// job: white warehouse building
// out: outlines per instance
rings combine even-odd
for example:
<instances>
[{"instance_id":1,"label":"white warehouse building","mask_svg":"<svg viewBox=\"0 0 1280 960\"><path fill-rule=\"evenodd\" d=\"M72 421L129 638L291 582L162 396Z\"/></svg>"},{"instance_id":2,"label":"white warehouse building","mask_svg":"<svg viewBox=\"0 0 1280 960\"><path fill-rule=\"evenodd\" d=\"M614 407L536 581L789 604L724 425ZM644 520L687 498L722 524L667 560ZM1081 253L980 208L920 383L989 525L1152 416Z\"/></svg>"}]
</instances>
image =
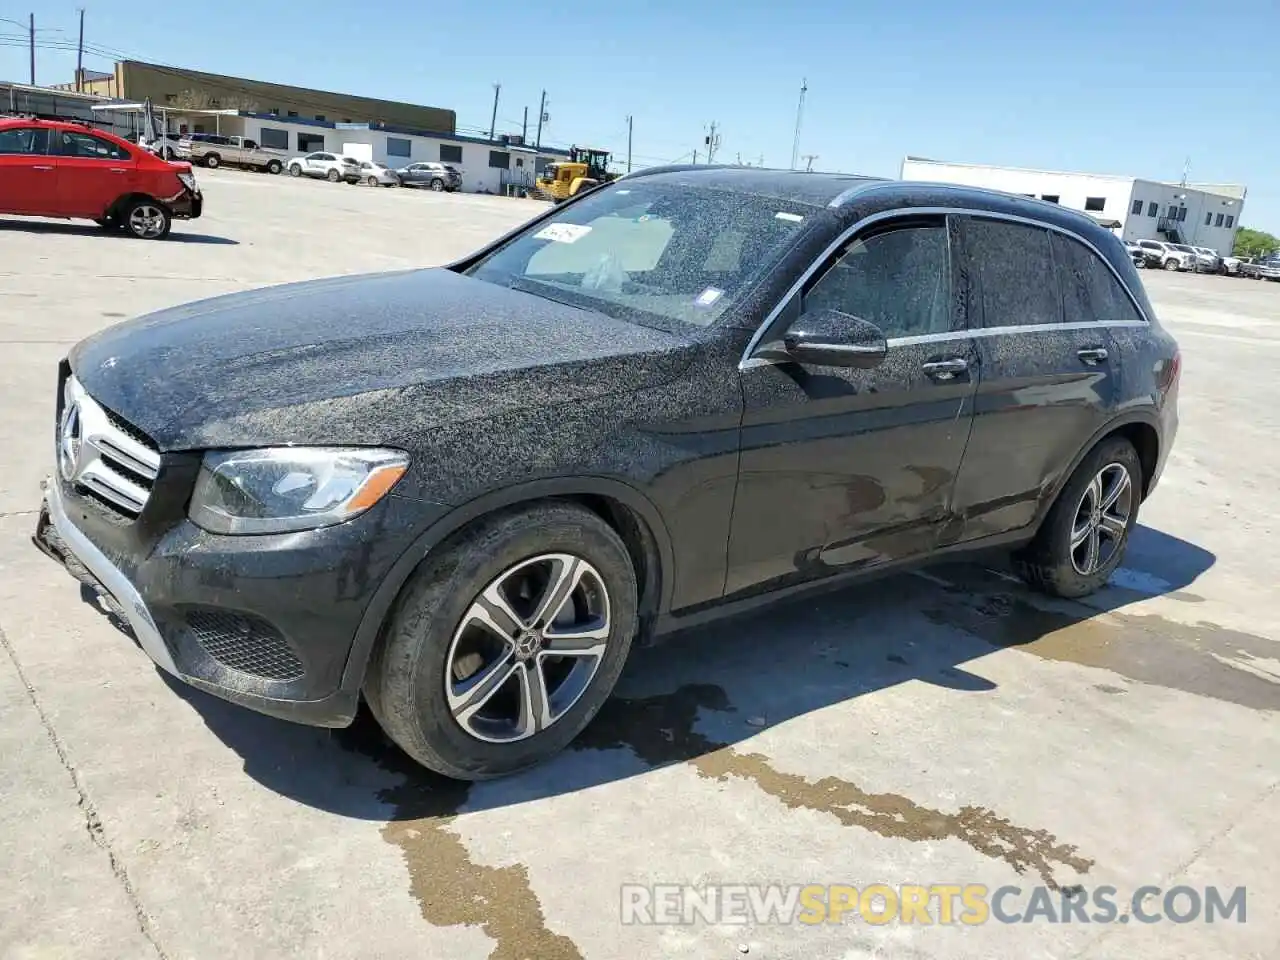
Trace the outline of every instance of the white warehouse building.
<instances>
[{"instance_id":1,"label":"white warehouse building","mask_svg":"<svg viewBox=\"0 0 1280 960\"><path fill-rule=\"evenodd\" d=\"M902 162L901 179L961 184L1006 192L1056 203L1084 212L1126 240L1159 240L1210 248L1225 256L1232 252L1246 193L1244 186L1219 184L1181 184L1128 177L1060 172L938 161L908 156Z\"/></svg>"}]
</instances>

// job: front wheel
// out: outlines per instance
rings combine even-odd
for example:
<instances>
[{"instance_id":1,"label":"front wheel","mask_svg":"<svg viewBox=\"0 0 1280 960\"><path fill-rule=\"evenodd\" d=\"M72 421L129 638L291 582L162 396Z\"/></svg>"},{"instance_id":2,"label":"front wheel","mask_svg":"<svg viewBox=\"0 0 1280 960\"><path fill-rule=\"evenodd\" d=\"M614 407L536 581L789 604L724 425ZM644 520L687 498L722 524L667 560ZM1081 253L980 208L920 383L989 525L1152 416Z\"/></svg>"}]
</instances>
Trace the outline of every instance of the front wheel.
<instances>
[{"instance_id":1,"label":"front wheel","mask_svg":"<svg viewBox=\"0 0 1280 960\"><path fill-rule=\"evenodd\" d=\"M1132 529L1136 526L1143 482L1142 464L1132 443L1121 437L1110 438L1097 445L1082 461L1063 488L1032 543L1014 557L1020 576L1030 585L1055 597L1078 598L1092 593L1104 585L1122 561Z\"/></svg>"},{"instance_id":2,"label":"front wheel","mask_svg":"<svg viewBox=\"0 0 1280 960\"><path fill-rule=\"evenodd\" d=\"M1164 262L1164 268L1166 271L1177 272L1180 268L1178 261L1174 258L1170 258Z\"/></svg>"},{"instance_id":3,"label":"front wheel","mask_svg":"<svg viewBox=\"0 0 1280 960\"><path fill-rule=\"evenodd\" d=\"M617 533L595 514L574 504L550 502L484 520L424 562L405 588L369 665L364 694L376 718L390 737L422 765L447 776L465 780L487 779L513 773L548 759L569 744L594 717L611 692L625 662L637 627L637 584L632 560Z\"/></svg>"},{"instance_id":4,"label":"front wheel","mask_svg":"<svg viewBox=\"0 0 1280 960\"><path fill-rule=\"evenodd\" d=\"M373 187L377 187L379 184L378 178L375 176L369 176L367 179L368 186Z\"/></svg>"},{"instance_id":5,"label":"front wheel","mask_svg":"<svg viewBox=\"0 0 1280 960\"><path fill-rule=\"evenodd\" d=\"M297 164L291 164L289 167L289 174L293 177L300 177L302 173L301 165Z\"/></svg>"},{"instance_id":6,"label":"front wheel","mask_svg":"<svg viewBox=\"0 0 1280 960\"><path fill-rule=\"evenodd\" d=\"M342 178L338 171L334 169L330 169L326 176L329 181L334 183L339 182Z\"/></svg>"},{"instance_id":7,"label":"front wheel","mask_svg":"<svg viewBox=\"0 0 1280 960\"><path fill-rule=\"evenodd\" d=\"M144 199L134 201L125 208L121 219L130 234L140 239L154 240L166 237L170 231L172 222L170 213L165 207L153 200Z\"/></svg>"}]
</instances>

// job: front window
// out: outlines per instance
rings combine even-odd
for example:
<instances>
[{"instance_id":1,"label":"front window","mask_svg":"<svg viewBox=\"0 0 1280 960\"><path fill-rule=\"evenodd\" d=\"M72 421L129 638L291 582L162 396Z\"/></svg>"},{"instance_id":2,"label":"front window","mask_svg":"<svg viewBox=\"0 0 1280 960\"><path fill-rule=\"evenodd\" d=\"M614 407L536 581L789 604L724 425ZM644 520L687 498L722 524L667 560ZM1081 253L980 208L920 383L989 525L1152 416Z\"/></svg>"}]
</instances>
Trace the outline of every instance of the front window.
<instances>
[{"instance_id":1,"label":"front window","mask_svg":"<svg viewBox=\"0 0 1280 960\"><path fill-rule=\"evenodd\" d=\"M708 327L783 255L813 210L798 204L737 193L640 181L595 193L532 227L467 271L478 279L600 311L616 317L667 327L670 320Z\"/></svg>"},{"instance_id":2,"label":"front window","mask_svg":"<svg viewBox=\"0 0 1280 960\"><path fill-rule=\"evenodd\" d=\"M127 161L131 158L129 152L112 141L90 134L63 130L55 133L55 153L63 157L123 161Z\"/></svg>"}]
</instances>

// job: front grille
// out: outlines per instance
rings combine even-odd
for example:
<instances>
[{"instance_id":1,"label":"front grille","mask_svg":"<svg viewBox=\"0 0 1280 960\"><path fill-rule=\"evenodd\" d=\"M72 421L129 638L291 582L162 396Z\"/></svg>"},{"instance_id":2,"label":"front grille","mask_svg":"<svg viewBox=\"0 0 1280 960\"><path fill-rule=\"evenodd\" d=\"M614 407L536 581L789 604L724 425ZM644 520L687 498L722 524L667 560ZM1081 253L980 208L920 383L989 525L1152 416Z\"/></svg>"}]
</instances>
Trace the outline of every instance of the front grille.
<instances>
[{"instance_id":1,"label":"front grille","mask_svg":"<svg viewBox=\"0 0 1280 960\"><path fill-rule=\"evenodd\" d=\"M130 519L135 518L147 504L160 466L160 455L154 442L140 430L93 400L74 377L69 377L64 387L63 411L57 435L56 461L62 477L80 493L87 494Z\"/></svg>"},{"instance_id":2,"label":"front grille","mask_svg":"<svg viewBox=\"0 0 1280 960\"><path fill-rule=\"evenodd\" d=\"M229 669L267 680L288 681L300 678L304 672L303 664L285 639L271 624L256 616L217 610L198 610L187 612L186 621L194 637L210 656Z\"/></svg>"}]
</instances>

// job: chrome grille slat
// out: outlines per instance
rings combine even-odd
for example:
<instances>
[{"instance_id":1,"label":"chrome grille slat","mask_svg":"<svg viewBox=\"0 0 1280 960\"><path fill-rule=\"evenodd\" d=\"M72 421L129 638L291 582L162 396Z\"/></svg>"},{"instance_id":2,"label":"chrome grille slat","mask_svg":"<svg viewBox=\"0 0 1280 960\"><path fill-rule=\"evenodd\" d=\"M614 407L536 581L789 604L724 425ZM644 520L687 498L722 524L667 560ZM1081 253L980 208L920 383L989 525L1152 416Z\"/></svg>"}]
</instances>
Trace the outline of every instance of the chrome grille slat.
<instances>
[{"instance_id":1,"label":"chrome grille slat","mask_svg":"<svg viewBox=\"0 0 1280 960\"><path fill-rule=\"evenodd\" d=\"M80 489L91 493L131 518L136 517L146 505L159 470L161 459L158 450L147 443L145 435L93 400L75 377L69 377L64 388L64 412L59 427L56 457L63 479Z\"/></svg>"}]
</instances>

